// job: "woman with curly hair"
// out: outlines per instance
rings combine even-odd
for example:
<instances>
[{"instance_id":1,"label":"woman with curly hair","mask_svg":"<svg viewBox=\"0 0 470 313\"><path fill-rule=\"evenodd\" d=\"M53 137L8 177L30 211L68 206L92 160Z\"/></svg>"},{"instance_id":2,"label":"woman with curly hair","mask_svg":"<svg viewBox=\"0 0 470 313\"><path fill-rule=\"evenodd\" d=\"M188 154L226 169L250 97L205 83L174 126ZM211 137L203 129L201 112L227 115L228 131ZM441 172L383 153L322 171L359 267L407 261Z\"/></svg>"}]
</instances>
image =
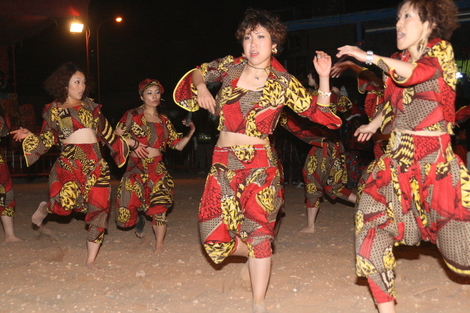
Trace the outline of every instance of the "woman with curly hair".
<instances>
[{"instance_id":1,"label":"woman with curly hair","mask_svg":"<svg viewBox=\"0 0 470 313\"><path fill-rule=\"evenodd\" d=\"M60 146L61 152L52 169L49 176L49 202L42 202L32 217L33 224L41 226L48 213L65 216L74 211L85 213L85 221L88 225L87 246L88 251L86 264L88 268L96 269L95 260L104 237L110 206L110 179L109 168L100 151L100 143L106 144L110 149L112 155L118 166L124 166L129 150L129 144L124 139L116 135L101 111L101 105L95 103L87 96L90 88L87 84L86 77L83 70L71 61L62 65L45 80L45 89L56 99L51 103L46 105L43 111L44 120L40 134L34 134L24 128L11 132L17 141L23 141L23 150L28 167L36 161L54 145ZM138 142L134 147L141 146Z\"/></svg>"},{"instance_id":2,"label":"woman with curly hair","mask_svg":"<svg viewBox=\"0 0 470 313\"><path fill-rule=\"evenodd\" d=\"M161 103L161 95L165 90L159 81L154 79L146 79L139 83L139 96L144 103L140 106L126 112L116 126L116 134L121 135L128 140L132 140L146 146L146 151L135 150L130 153L127 169L121 180L117 196L117 211L116 220L119 227L127 228L136 225L135 233L139 237L143 237L143 229L147 215L152 218L153 229L156 241L155 253L162 253L164 249L164 240L167 229L166 211L174 204L174 182L165 165L162 154L167 147L181 151L190 140L195 130L194 122L189 123L190 130L184 137L176 131L169 118L165 115L160 113L158 109Z\"/></svg>"},{"instance_id":3,"label":"woman with curly hair","mask_svg":"<svg viewBox=\"0 0 470 313\"><path fill-rule=\"evenodd\" d=\"M350 46L339 47L338 57L345 55L352 56L359 61L377 65L385 72L385 103L378 108L376 117L368 124L358 128L355 134L360 141L368 140L380 128L384 134L392 134L385 153L368 167L359 190L356 218L356 267L358 276L366 276L371 290L380 312L395 312L394 268L396 264L393 252L393 245L418 245L422 239L436 244L445 262L451 270L459 274L470 275L470 174L463 163L452 151L450 133L455 122L456 70L452 47L448 41L457 24L457 8L452 0L406 0L399 5L397 24L397 46L400 51L388 58Z\"/></svg>"},{"instance_id":4,"label":"woman with curly hair","mask_svg":"<svg viewBox=\"0 0 470 313\"><path fill-rule=\"evenodd\" d=\"M288 106L296 113L320 124L336 129L342 124L340 118L330 111L330 96L329 75L331 67L331 58L325 52L317 51L313 63L320 77L318 97L311 95L298 80L286 71L274 56L281 48L287 34L287 28L280 21L278 16L268 12L249 9L237 30L236 37L242 45L244 54L239 57L228 56L203 64L185 75L174 90L174 99L177 104L189 111L195 111L201 108L219 116L220 135L213 153L212 165L206 183L199 209L199 225L201 240L207 253L214 263L221 263L229 256L247 256L253 296L253 312L267 312L264 302L270 276L272 247L275 231L275 220L283 201L283 192L279 164L268 138L273 132L284 107ZM221 82L221 87L215 99L205 85L211 82Z\"/></svg>"}]
</instances>

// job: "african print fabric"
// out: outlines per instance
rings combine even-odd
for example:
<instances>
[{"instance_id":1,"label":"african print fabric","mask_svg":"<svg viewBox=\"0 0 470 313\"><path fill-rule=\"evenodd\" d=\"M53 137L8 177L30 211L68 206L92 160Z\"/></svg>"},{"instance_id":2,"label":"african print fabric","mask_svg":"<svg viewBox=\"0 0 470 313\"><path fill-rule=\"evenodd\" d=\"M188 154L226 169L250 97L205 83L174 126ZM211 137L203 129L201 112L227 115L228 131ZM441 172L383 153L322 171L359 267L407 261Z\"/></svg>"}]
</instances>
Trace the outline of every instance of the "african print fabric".
<instances>
[{"instance_id":1,"label":"african print fabric","mask_svg":"<svg viewBox=\"0 0 470 313\"><path fill-rule=\"evenodd\" d=\"M235 251L237 235L247 245L250 258L264 258L272 256L272 249L271 245L275 235L274 228L278 212L283 203L282 187L279 166L271 147L267 145L242 145L244 146L220 147L215 147L213 157L213 163L207 179L199 210L199 228L202 242L206 251L211 259L218 264Z\"/></svg>"},{"instance_id":2,"label":"african print fabric","mask_svg":"<svg viewBox=\"0 0 470 313\"><path fill-rule=\"evenodd\" d=\"M127 169L121 180L117 196L117 215L116 217L117 225L125 228L134 226L136 224L139 210L152 217L152 223L155 225L163 225L167 223L166 214L167 210L173 205L174 199L174 182L167 170L161 155L153 158L145 158L141 159L131 155L129 158ZM144 112L144 105L126 112L118 123L116 127L122 129L124 138L136 140L145 145L163 151L168 147L173 148L181 141L182 133L177 133L169 118L165 115L159 114L162 123L154 123L146 120Z\"/></svg>"},{"instance_id":3,"label":"african print fabric","mask_svg":"<svg viewBox=\"0 0 470 313\"><path fill-rule=\"evenodd\" d=\"M396 263L391 248L398 244L417 245L423 240L436 243L448 267L456 273L470 275L470 176L462 161L453 154L449 135L431 137L406 134L393 132L390 141L389 149L382 157L371 164L363 177L364 183L359 187L360 193L356 216L356 233L357 275L366 276L381 290L374 295L377 301L388 302L395 297L393 269Z\"/></svg>"},{"instance_id":4,"label":"african print fabric","mask_svg":"<svg viewBox=\"0 0 470 313\"><path fill-rule=\"evenodd\" d=\"M104 237L104 231L107 227L107 223L110 206L110 175L108 166L102 157L98 143L93 144L70 144L65 146L52 168L49 177L49 195L48 212L64 216L71 214L74 211L85 213L85 221L89 226L87 240L91 242L101 243Z\"/></svg>"},{"instance_id":5,"label":"african print fabric","mask_svg":"<svg viewBox=\"0 0 470 313\"><path fill-rule=\"evenodd\" d=\"M216 112L220 117L218 130L243 134L254 137L265 139L273 132L277 124L279 117L284 106L290 107L294 112L322 125L335 129L341 127L341 119L332 112L329 107L317 104L317 96L309 93L295 77L289 74L274 57L271 61L271 69L265 84L259 91L247 90L236 86L247 61L244 57L234 58L228 55L227 57L203 64L199 68L206 82L221 82L222 86L216 97ZM174 93L175 102L183 108L189 111L195 111L199 109L197 102L197 91L192 82L191 71L182 78L176 87Z\"/></svg>"},{"instance_id":6,"label":"african print fabric","mask_svg":"<svg viewBox=\"0 0 470 313\"><path fill-rule=\"evenodd\" d=\"M430 41L425 55L418 61L412 74L407 80L399 76L392 70L386 82L384 111L382 125L382 129L392 129L390 141L385 154L370 164L363 176L359 188L356 218L356 271L359 276L367 276L375 301L379 303L391 301L395 298L394 277L393 270L396 264L392 249L394 245L417 245L423 240L435 243L448 267L456 273L470 275L470 175L464 164L452 151L450 135L446 134L439 136L421 136L398 132L397 129L447 131L454 121L455 79L455 63L453 59L452 47L447 42L438 40ZM388 68L383 61L378 61L383 69ZM409 56L402 54L403 60L407 60Z\"/></svg>"},{"instance_id":7,"label":"african print fabric","mask_svg":"<svg viewBox=\"0 0 470 313\"><path fill-rule=\"evenodd\" d=\"M117 225L125 228L134 226L137 221L139 211L145 212L145 214L151 216L153 225L162 225L166 224L166 211L173 205L174 199L174 182L167 170L161 156L153 158L146 158L142 159L131 156L129 159L127 169L121 181L117 195L117 215L116 217Z\"/></svg>"},{"instance_id":8,"label":"african print fabric","mask_svg":"<svg viewBox=\"0 0 470 313\"><path fill-rule=\"evenodd\" d=\"M15 203L16 205L14 194L13 185L11 177L9 170L8 165L3 159L0 154L0 216L6 216L13 217L15 210ZM8 133L8 129L5 121L0 115L0 137L5 137Z\"/></svg>"},{"instance_id":9,"label":"african print fabric","mask_svg":"<svg viewBox=\"0 0 470 313\"><path fill-rule=\"evenodd\" d=\"M339 139L333 131L319 124L310 123L304 127L290 114L282 112L279 124L298 138L313 146L309 152L302 170L305 185L306 207L319 207L320 203L320 199L325 193L334 200L337 197L347 201L352 192L345 187L348 181L346 163L346 158L344 154L344 148ZM347 111L350 107L347 106L341 109L341 113ZM333 103L332 107L337 107Z\"/></svg>"}]
</instances>

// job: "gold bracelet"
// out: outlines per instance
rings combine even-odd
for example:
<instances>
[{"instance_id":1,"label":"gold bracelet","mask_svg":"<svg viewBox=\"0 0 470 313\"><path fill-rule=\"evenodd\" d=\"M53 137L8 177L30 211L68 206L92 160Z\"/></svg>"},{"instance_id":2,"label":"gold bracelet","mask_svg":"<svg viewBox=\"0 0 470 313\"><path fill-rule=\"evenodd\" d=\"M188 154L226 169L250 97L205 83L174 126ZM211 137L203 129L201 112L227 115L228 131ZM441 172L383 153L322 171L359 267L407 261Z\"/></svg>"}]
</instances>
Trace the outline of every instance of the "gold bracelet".
<instances>
[{"instance_id":1,"label":"gold bracelet","mask_svg":"<svg viewBox=\"0 0 470 313\"><path fill-rule=\"evenodd\" d=\"M331 96L331 92L324 92L320 90L317 90L319 96L323 98L326 98Z\"/></svg>"}]
</instances>

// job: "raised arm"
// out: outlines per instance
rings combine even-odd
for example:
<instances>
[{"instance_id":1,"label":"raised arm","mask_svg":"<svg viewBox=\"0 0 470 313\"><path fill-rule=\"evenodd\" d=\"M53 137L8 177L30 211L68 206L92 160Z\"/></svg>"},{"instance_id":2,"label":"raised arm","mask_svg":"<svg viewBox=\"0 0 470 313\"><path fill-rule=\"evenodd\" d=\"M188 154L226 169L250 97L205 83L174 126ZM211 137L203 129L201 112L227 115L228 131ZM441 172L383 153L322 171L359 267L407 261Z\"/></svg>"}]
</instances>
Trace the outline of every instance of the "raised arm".
<instances>
[{"instance_id":1,"label":"raised arm","mask_svg":"<svg viewBox=\"0 0 470 313\"><path fill-rule=\"evenodd\" d=\"M361 62L365 62L367 61L373 64L377 65L380 59L381 60L386 63L389 68L393 68L398 75L406 79L411 76L415 67L413 63L406 62L388 57L385 57L374 54L371 55L370 60L366 59L368 53L364 51L356 46L345 45L339 48L336 56L339 58L345 55L350 56Z\"/></svg>"}]
</instances>

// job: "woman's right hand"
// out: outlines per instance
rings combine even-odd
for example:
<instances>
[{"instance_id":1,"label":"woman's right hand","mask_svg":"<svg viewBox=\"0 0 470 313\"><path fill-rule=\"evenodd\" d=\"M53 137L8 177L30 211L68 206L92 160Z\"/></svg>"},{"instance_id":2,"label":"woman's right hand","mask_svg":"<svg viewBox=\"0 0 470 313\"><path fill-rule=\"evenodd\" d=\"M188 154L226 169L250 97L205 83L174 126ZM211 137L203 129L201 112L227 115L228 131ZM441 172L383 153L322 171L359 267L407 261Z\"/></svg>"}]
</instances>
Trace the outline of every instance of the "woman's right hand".
<instances>
[{"instance_id":1,"label":"woman's right hand","mask_svg":"<svg viewBox=\"0 0 470 313\"><path fill-rule=\"evenodd\" d=\"M216 101L208 89L206 85L202 84L198 87L198 91L197 100L200 107L205 109L209 111L210 113L215 114Z\"/></svg>"},{"instance_id":2,"label":"woman's right hand","mask_svg":"<svg viewBox=\"0 0 470 313\"><path fill-rule=\"evenodd\" d=\"M338 78L344 71L353 66L354 63L350 61L345 61L343 62L337 63L333 65L331 70L330 75L333 78Z\"/></svg>"},{"instance_id":3,"label":"woman's right hand","mask_svg":"<svg viewBox=\"0 0 470 313\"><path fill-rule=\"evenodd\" d=\"M32 132L25 128L20 127L18 130L17 130L10 131L10 134L12 134L15 141L21 141L25 138L31 134L32 134Z\"/></svg>"}]
</instances>

